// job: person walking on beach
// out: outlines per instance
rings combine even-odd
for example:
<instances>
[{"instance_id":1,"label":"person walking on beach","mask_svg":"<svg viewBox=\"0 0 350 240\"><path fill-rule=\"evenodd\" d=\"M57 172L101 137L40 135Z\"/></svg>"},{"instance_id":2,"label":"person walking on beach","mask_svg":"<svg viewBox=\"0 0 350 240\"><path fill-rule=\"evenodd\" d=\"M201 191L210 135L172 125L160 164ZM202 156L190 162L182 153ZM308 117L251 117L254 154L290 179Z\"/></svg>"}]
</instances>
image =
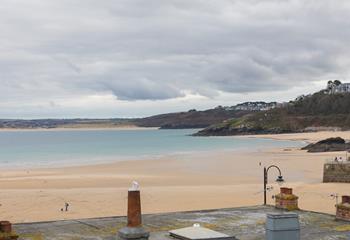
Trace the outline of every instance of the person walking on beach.
<instances>
[{"instance_id":1,"label":"person walking on beach","mask_svg":"<svg viewBox=\"0 0 350 240\"><path fill-rule=\"evenodd\" d=\"M68 205L70 204L66 202L65 205L65 211L67 212L70 205Z\"/></svg>"},{"instance_id":2,"label":"person walking on beach","mask_svg":"<svg viewBox=\"0 0 350 240\"><path fill-rule=\"evenodd\" d=\"M62 213L63 212L65 212L63 211L68 212L70 204L67 202L65 202L64 206L65 207L60 209Z\"/></svg>"}]
</instances>

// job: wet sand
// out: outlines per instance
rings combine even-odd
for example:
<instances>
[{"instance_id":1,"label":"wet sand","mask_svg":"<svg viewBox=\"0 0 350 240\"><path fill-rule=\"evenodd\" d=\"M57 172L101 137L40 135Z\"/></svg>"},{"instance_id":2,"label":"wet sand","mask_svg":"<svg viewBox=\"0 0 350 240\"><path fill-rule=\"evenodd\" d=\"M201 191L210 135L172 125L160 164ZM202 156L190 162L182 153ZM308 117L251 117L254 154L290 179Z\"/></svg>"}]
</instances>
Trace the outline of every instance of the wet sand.
<instances>
[{"instance_id":1,"label":"wet sand","mask_svg":"<svg viewBox=\"0 0 350 240\"><path fill-rule=\"evenodd\" d=\"M329 153L310 153L292 148L244 151L226 151L169 156L158 159L124 161L107 164L62 168L1 170L0 175L0 218L17 222L26 222L126 215L127 190L132 180L136 180L141 184L142 195L143 213L150 213L208 209L255 205L263 204L263 167L272 164L277 164L281 169L286 182L283 186L294 188L294 193L300 197L300 208L334 214L335 210L334 205L336 201L329 196L333 193L344 194L350 194L350 184L322 184L323 161L339 156L345 156L345 152ZM293 139L313 142L329 137L341 136L350 140L350 132L321 132L319 133L291 134L248 137L266 137L276 139ZM268 203L273 204L271 196L279 191L279 185L274 182L277 172L272 168L269 174L269 185L274 189L268 192ZM70 204L69 212L61 212L65 202Z\"/></svg>"}]
</instances>

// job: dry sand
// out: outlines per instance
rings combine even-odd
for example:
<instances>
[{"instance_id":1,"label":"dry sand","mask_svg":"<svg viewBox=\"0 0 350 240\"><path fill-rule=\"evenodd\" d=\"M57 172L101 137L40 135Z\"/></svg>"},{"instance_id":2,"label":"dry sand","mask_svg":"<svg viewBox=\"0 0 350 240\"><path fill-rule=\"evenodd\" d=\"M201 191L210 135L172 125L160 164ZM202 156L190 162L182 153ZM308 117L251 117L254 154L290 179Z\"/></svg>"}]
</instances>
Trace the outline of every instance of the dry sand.
<instances>
[{"instance_id":1,"label":"dry sand","mask_svg":"<svg viewBox=\"0 0 350 240\"><path fill-rule=\"evenodd\" d=\"M142 191L143 213L150 213L219 208L232 207L262 204L263 198L262 184L263 176L263 167L273 163L281 167L286 182L284 186L294 188L294 192L300 197L300 207L304 209L325 212L333 214L335 210L334 205L336 201L329 196L333 193L344 194L350 194L350 184L322 184L323 161L346 153L311 153L291 148L285 149L267 149L262 151L254 150L242 152L232 151L189 154L171 156L157 159L126 161L100 165L47 169L28 169L2 170L0 174L0 218L16 222L26 222L125 215L126 211L127 190L132 180L139 181ZM262 136L277 139L292 139L310 141L315 141L328 137L341 136L350 140L350 132L320 132L318 133L292 134ZM269 174L270 185L275 188L267 194L269 203L274 204L271 196L279 191L279 186L273 182L278 174L273 168ZM60 211L66 201L70 203L70 209L67 213Z\"/></svg>"}]
</instances>

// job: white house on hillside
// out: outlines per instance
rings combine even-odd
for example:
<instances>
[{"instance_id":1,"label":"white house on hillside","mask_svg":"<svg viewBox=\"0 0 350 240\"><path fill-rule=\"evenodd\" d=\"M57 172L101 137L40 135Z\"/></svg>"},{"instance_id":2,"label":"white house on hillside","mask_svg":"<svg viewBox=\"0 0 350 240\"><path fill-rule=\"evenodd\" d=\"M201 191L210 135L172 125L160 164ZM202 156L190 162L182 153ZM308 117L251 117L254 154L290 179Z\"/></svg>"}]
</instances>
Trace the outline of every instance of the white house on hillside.
<instances>
[{"instance_id":1,"label":"white house on hillside","mask_svg":"<svg viewBox=\"0 0 350 240\"><path fill-rule=\"evenodd\" d=\"M329 94L346 93L350 93L350 83L341 83L340 81L336 80L334 81L329 81L327 85L327 90Z\"/></svg>"}]
</instances>

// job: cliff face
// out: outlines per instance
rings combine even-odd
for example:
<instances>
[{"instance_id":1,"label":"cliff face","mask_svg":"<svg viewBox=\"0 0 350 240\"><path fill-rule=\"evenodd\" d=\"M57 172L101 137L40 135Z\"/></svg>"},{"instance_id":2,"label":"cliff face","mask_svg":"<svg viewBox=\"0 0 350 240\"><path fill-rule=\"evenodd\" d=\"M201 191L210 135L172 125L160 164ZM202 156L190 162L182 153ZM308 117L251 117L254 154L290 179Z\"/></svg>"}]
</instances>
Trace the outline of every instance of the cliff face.
<instances>
[{"instance_id":1,"label":"cliff face","mask_svg":"<svg viewBox=\"0 0 350 240\"><path fill-rule=\"evenodd\" d=\"M216 136L235 135L258 134L270 134L287 133L311 131L318 128L335 128L345 130L350 129L350 94L340 94L330 95L322 92L319 92L312 95L301 98L291 102L283 107L269 110L270 111L258 112L247 115L240 118L226 121L219 124L215 124L195 134L197 136Z\"/></svg>"}]
</instances>

